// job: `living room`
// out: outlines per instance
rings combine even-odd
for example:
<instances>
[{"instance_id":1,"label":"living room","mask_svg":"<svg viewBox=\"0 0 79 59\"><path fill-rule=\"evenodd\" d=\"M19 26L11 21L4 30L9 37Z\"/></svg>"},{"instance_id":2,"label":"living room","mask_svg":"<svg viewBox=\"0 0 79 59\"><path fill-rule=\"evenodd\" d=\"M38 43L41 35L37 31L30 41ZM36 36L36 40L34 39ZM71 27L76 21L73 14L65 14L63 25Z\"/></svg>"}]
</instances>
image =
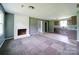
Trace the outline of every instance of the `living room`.
<instances>
[{"instance_id":1,"label":"living room","mask_svg":"<svg viewBox=\"0 0 79 59\"><path fill-rule=\"evenodd\" d=\"M0 34L1 32L0 39L1 37L0 42L0 54L5 55L9 54L9 55L13 54L14 55L60 55L67 54L65 55L71 54L69 55L74 55L78 54L76 49L78 38L77 22L78 22L77 17L78 19L77 14L77 9L76 11L78 4L74 3L75 4L71 3L45 3L47 4L41 3L1 3L0 6L0 13L1 17L0 24L1 24L0 29Z\"/></svg>"}]
</instances>

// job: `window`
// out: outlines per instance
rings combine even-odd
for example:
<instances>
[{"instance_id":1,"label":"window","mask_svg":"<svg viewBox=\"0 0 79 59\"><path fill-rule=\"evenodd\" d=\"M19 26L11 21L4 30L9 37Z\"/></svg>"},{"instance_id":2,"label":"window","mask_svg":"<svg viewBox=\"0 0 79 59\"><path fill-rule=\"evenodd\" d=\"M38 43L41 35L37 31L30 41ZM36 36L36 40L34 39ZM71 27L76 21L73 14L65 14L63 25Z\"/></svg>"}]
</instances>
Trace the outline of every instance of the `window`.
<instances>
[{"instance_id":1,"label":"window","mask_svg":"<svg viewBox=\"0 0 79 59\"><path fill-rule=\"evenodd\" d=\"M60 21L60 27L67 27L67 20L63 20L65 21Z\"/></svg>"},{"instance_id":2,"label":"window","mask_svg":"<svg viewBox=\"0 0 79 59\"><path fill-rule=\"evenodd\" d=\"M0 13L0 34L3 34L3 20L4 22L3 18L3 14L1 13Z\"/></svg>"}]
</instances>

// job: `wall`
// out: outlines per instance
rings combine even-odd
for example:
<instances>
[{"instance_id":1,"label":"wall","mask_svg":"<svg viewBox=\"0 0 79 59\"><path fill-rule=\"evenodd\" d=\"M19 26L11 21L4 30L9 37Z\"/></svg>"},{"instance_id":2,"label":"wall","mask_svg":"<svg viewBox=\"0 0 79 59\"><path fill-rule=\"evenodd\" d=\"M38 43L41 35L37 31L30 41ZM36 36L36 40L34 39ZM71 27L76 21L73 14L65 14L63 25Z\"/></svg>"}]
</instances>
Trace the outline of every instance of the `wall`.
<instances>
[{"instance_id":1,"label":"wall","mask_svg":"<svg viewBox=\"0 0 79 59\"><path fill-rule=\"evenodd\" d=\"M5 37L7 38L14 37L14 14L6 13L5 14Z\"/></svg>"},{"instance_id":2,"label":"wall","mask_svg":"<svg viewBox=\"0 0 79 59\"><path fill-rule=\"evenodd\" d=\"M41 20L36 18L30 17L29 20L29 24L30 34L33 35L38 34L40 32L40 28L41 22L40 23Z\"/></svg>"},{"instance_id":3,"label":"wall","mask_svg":"<svg viewBox=\"0 0 79 59\"><path fill-rule=\"evenodd\" d=\"M42 31L40 32L45 33L45 20L42 20L42 26L41 24L42 28Z\"/></svg>"},{"instance_id":4,"label":"wall","mask_svg":"<svg viewBox=\"0 0 79 59\"><path fill-rule=\"evenodd\" d=\"M54 32L54 21L52 20L50 21L49 22L49 32Z\"/></svg>"},{"instance_id":5,"label":"wall","mask_svg":"<svg viewBox=\"0 0 79 59\"><path fill-rule=\"evenodd\" d=\"M79 41L79 10L77 13L77 41Z\"/></svg>"},{"instance_id":6,"label":"wall","mask_svg":"<svg viewBox=\"0 0 79 59\"><path fill-rule=\"evenodd\" d=\"M44 20L40 20L38 24L39 24L38 27L39 34L40 33L44 33L45 31L45 21Z\"/></svg>"},{"instance_id":7,"label":"wall","mask_svg":"<svg viewBox=\"0 0 79 59\"><path fill-rule=\"evenodd\" d=\"M29 16L20 15L16 14L15 16L14 14L14 39L22 38L30 36L29 31ZM27 31L25 35L22 35L18 36L17 33L18 28L19 29L27 29Z\"/></svg>"},{"instance_id":8,"label":"wall","mask_svg":"<svg viewBox=\"0 0 79 59\"><path fill-rule=\"evenodd\" d=\"M5 40L4 36L4 9L0 3L0 13L2 16L2 18L1 18L3 21L3 30L2 28L3 32L3 33L0 33L0 47L1 47ZM0 30L1 30L1 29L0 28Z\"/></svg>"}]
</instances>

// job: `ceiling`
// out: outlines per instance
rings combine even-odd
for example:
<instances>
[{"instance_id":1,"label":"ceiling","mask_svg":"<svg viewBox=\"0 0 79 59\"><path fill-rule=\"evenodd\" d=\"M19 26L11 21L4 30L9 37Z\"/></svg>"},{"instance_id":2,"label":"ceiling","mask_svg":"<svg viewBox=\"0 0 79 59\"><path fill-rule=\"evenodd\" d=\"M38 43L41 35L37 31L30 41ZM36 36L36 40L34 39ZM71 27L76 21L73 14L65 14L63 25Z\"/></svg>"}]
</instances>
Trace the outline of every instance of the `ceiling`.
<instances>
[{"instance_id":1,"label":"ceiling","mask_svg":"<svg viewBox=\"0 0 79 59\"><path fill-rule=\"evenodd\" d=\"M5 11L10 13L17 14L27 15L28 16L35 17L43 19L60 19L72 16L72 15L76 15L76 7L77 9L76 5L78 4L74 3L56 3L58 4L54 3L2 3L3 7L4 7ZM32 6L36 9L32 9L27 6Z\"/></svg>"}]
</instances>

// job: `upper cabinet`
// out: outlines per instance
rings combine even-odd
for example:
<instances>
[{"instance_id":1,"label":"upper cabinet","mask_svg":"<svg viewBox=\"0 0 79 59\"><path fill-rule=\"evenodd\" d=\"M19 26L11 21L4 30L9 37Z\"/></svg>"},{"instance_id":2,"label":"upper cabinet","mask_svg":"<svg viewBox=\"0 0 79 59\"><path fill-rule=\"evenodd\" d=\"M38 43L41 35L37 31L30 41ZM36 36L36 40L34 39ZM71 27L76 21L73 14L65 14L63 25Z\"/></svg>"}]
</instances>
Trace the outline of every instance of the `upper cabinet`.
<instances>
[{"instance_id":1,"label":"upper cabinet","mask_svg":"<svg viewBox=\"0 0 79 59\"><path fill-rule=\"evenodd\" d=\"M54 23L54 25L59 25L59 21L55 20Z\"/></svg>"},{"instance_id":2,"label":"upper cabinet","mask_svg":"<svg viewBox=\"0 0 79 59\"><path fill-rule=\"evenodd\" d=\"M68 22L67 20L68 25L77 25L77 16L72 16L73 17L69 18Z\"/></svg>"}]
</instances>

